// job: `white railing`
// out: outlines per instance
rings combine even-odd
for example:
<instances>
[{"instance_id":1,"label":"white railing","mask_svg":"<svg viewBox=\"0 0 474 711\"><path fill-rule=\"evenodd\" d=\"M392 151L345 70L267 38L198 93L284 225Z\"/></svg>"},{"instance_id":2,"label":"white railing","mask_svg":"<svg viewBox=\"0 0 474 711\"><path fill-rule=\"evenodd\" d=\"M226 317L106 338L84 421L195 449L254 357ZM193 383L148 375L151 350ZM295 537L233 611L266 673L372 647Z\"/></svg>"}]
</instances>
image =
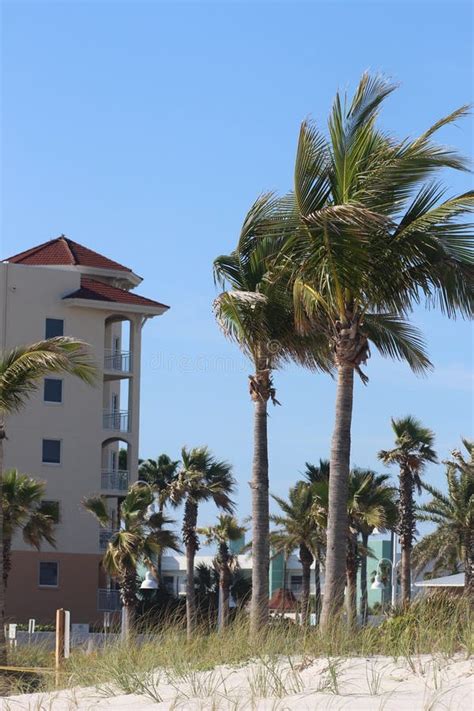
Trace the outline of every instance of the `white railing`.
<instances>
[{"instance_id":1,"label":"white railing","mask_svg":"<svg viewBox=\"0 0 474 711\"><path fill-rule=\"evenodd\" d=\"M97 594L97 607L98 611L103 612L110 612L119 611L122 607L120 591L119 590L105 589L98 589Z\"/></svg>"},{"instance_id":2,"label":"white railing","mask_svg":"<svg viewBox=\"0 0 474 711\"><path fill-rule=\"evenodd\" d=\"M116 431L129 432L130 422L130 414L128 410L103 410L103 428L107 430L112 430Z\"/></svg>"},{"instance_id":3,"label":"white railing","mask_svg":"<svg viewBox=\"0 0 474 711\"><path fill-rule=\"evenodd\" d=\"M127 373L131 372L133 366L132 353L129 351L115 351L107 348L104 353L104 369L118 372Z\"/></svg>"},{"instance_id":4,"label":"white railing","mask_svg":"<svg viewBox=\"0 0 474 711\"><path fill-rule=\"evenodd\" d=\"M127 470L102 470L101 475L101 489L106 490L128 491L129 473Z\"/></svg>"}]
</instances>

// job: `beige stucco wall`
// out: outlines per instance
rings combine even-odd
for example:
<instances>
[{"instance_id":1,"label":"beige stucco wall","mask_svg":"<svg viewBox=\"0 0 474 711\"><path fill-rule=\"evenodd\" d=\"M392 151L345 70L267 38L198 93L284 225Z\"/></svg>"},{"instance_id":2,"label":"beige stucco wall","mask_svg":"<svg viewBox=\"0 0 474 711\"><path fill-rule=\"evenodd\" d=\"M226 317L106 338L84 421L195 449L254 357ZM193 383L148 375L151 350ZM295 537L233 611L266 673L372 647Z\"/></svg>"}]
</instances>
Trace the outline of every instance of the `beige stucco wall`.
<instances>
[{"instance_id":1,"label":"beige stucco wall","mask_svg":"<svg viewBox=\"0 0 474 711\"><path fill-rule=\"evenodd\" d=\"M95 387L91 387L70 376L63 376L63 404L43 403L43 383L22 412L7 419L7 440L5 450L5 467L16 467L22 472L47 481L46 499L60 500L61 522L56 530L57 550L62 553L99 554L99 525L81 506L81 499L88 494L101 492L102 442L115 434L103 430L102 415L104 404L110 403L111 392L120 390L119 380L103 382L102 376L105 336L105 319L112 314L109 310L78 306L71 306L61 298L80 286L80 273L71 269L37 267L11 264L0 264L0 343L3 349L45 338L45 321L47 317L64 319L64 333L88 342L99 369L99 378ZM132 431L125 437L130 444L130 468L132 481L137 477L136 465L138 458L138 401L140 366L139 361L141 316L128 314L135 322L135 345L137 350L131 387ZM61 465L42 464L42 438L60 439L62 443ZM13 544L16 550L30 550L18 536ZM120 331L120 324L114 324L113 332ZM127 409L127 403L121 403L121 409ZM48 546L44 546L44 551L53 550Z\"/></svg>"}]
</instances>

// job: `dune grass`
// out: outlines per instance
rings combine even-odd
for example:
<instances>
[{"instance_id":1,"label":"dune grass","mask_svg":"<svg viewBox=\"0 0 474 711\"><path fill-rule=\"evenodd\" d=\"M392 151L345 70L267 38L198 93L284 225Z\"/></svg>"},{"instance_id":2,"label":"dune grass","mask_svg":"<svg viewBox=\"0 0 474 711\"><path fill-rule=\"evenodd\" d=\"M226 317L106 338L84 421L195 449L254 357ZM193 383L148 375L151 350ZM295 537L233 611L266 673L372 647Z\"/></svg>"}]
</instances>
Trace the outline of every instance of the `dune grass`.
<instances>
[{"instance_id":1,"label":"dune grass","mask_svg":"<svg viewBox=\"0 0 474 711\"><path fill-rule=\"evenodd\" d=\"M284 620L274 620L256 641L250 638L247 616L241 614L224 632L210 631L207 626L197 630L194 640L188 642L182 625L171 621L156 632L151 630L124 643L112 641L95 650L75 649L65 664L60 681L63 688L96 686L103 695L128 694L143 694L158 702L160 698L160 678L177 687L185 683L197 697L209 696L225 687L225 679L216 667L227 666L235 668L251 662L258 663L250 672L249 683L256 697L268 694L281 698L287 693L296 693L300 685L299 671L316 658L327 660L326 688L332 693L338 693L338 660L350 657L390 657L396 660L402 658L410 669L417 673L417 657L424 654L449 658L456 654L468 657L473 653L473 633L471 609L467 598L439 595L415 602L407 611L398 610L376 627L349 629L342 619L336 621L325 635L317 628L304 628ZM17 649L10 657L10 664L51 666L52 653L32 646ZM46 675L39 679L40 689L46 691L54 687L54 678ZM379 682L375 670L367 681L372 694L377 693ZM280 678L276 665L284 660L287 666L285 678ZM20 693L17 683L11 693Z\"/></svg>"}]
</instances>

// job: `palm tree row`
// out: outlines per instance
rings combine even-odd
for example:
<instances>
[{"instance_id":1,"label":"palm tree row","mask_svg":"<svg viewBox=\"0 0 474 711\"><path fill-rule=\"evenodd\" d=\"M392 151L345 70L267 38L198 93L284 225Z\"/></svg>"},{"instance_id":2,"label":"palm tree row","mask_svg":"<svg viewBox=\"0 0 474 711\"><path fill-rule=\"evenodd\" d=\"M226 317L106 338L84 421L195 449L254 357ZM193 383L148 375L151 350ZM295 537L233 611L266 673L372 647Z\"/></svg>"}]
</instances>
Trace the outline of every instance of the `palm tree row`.
<instances>
[{"instance_id":1,"label":"palm tree row","mask_svg":"<svg viewBox=\"0 0 474 711\"><path fill-rule=\"evenodd\" d=\"M324 553L326 549L329 493L329 462L321 459L319 468L307 463L305 478L290 488L287 501L277 496L272 496L284 514L272 516L272 520L279 528L270 535L272 547L278 552L289 554L298 548L302 571L302 582L301 609L304 623L309 621L310 566L315 562L315 589L316 624L319 618L320 604L320 566L324 559ZM349 524L346 540L346 601L348 618L354 625L356 618L356 605L357 571L360 563L361 571L361 581L367 578L368 535L376 528L380 531L393 528L396 520L396 490L387 484L388 476L377 474L370 470L352 469L349 479L349 492L347 512ZM367 589L365 584L362 588L362 616L365 621L367 614ZM358 540L362 534L362 545Z\"/></svg>"},{"instance_id":2,"label":"palm tree row","mask_svg":"<svg viewBox=\"0 0 474 711\"><path fill-rule=\"evenodd\" d=\"M337 379L335 418L330 456L325 591L321 623L326 626L343 605L344 596L354 374L367 384L367 375L361 371L369 357L371 343L382 356L404 360L416 374L432 368L420 332L406 320L416 303L435 305L448 317L473 314L472 237L462 218L473 205L472 192L444 199L444 189L434 180L443 169L466 170L466 161L456 152L433 143L433 135L466 114L465 106L442 118L416 139L397 139L377 127L379 108L396 87L381 77L364 75L351 101L337 93L329 118L327 136L308 120L301 125L295 163L293 191L281 199L269 194L259 198L248 212L235 251L214 261L216 279L226 290L215 300L217 319L225 335L235 341L251 359L255 368L250 380L250 394L255 406L252 511L254 569L251 618L254 633L265 623L269 551L267 401L276 397L271 371L288 360L322 371L334 371Z\"/></svg>"}]
</instances>

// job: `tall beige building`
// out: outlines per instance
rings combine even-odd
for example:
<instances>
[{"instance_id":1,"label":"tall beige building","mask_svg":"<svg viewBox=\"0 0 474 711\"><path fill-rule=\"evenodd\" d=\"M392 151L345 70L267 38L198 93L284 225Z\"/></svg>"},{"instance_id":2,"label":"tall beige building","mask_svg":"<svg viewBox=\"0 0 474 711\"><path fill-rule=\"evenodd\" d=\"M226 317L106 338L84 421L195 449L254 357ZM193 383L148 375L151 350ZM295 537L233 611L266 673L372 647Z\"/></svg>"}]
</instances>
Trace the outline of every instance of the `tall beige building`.
<instances>
[{"instance_id":1,"label":"tall beige building","mask_svg":"<svg viewBox=\"0 0 474 711\"><path fill-rule=\"evenodd\" d=\"M24 411L8 418L5 465L47 482L46 500L54 502L57 512L56 549L44 544L39 552L28 547L18 535L13 545L13 564L7 591L7 615L21 622L32 616L39 621L52 621L57 607L69 608L73 622L91 622L101 619L103 611L116 608L118 600L101 568L102 553L113 530L119 526L119 504L130 483L137 479L139 432L140 361L142 330L147 319L163 314L169 307L132 292L142 280L132 270L63 236L9 258L0 264L0 341L2 350L59 335L72 335L88 343L99 370L98 384L91 387L70 376L46 377ZM81 498L92 493L106 495L114 523L111 531L101 530L91 515L81 507ZM127 451L126 457L118 455L121 448Z\"/></svg>"}]
</instances>

